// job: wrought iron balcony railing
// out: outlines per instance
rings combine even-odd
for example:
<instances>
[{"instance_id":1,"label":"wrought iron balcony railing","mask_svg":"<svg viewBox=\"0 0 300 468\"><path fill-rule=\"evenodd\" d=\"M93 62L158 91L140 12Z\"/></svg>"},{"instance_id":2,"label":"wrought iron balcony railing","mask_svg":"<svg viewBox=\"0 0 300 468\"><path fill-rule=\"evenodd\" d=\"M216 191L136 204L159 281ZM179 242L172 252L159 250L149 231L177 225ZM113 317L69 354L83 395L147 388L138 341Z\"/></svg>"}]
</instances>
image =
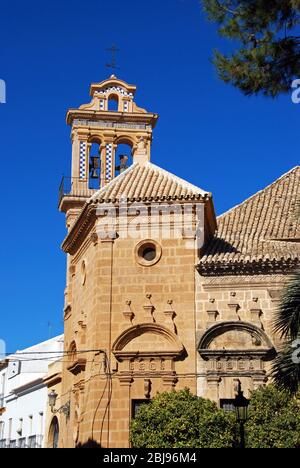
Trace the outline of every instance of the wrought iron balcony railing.
<instances>
[{"instance_id":1,"label":"wrought iron balcony railing","mask_svg":"<svg viewBox=\"0 0 300 468\"><path fill-rule=\"evenodd\" d=\"M7 439L1 439L0 442L0 448L8 448L9 444L9 440Z\"/></svg>"},{"instance_id":2,"label":"wrought iron balcony railing","mask_svg":"<svg viewBox=\"0 0 300 468\"><path fill-rule=\"evenodd\" d=\"M65 196L68 196L76 198L88 198L92 196L95 192L95 191L99 189L99 181L94 181L92 189L91 186L91 181L85 178L85 179L73 177L63 177L59 189L59 206Z\"/></svg>"},{"instance_id":3,"label":"wrought iron balcony railing","mask_svg":"<svg viewBox=\"0 0 300 468\"><path fill-rule=\"evenodd\" d=\"M42 448L43 446L43 435L35 435L27 437L22 437L18 439L1 439L0 442L0 448Z\"/></svg>"}]
</instances>

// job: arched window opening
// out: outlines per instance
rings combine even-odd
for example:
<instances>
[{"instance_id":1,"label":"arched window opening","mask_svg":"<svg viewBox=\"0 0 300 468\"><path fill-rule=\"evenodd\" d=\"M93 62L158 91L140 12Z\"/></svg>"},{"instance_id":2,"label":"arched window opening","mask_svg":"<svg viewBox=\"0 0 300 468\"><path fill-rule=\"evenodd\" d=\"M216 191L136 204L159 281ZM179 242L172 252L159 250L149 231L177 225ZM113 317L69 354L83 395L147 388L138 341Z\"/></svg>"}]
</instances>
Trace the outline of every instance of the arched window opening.
<instances>
[{"instance_id":1,"label":"arched window opening","mask_svg":"<svg viewBox=\"0 0 300 468\"><path fill-rule=\"evenodd\" d=\"M71 343L68 352L68 360L72 362L74 362L77 356L77 349L75 341L71 341L73 342Z\"/></svg>"},{"instance_id":2,"label":"arched window opening","mask_svg":"<svg viewBox=\"0 0 300 468\"><path fill-rule=\"evenodd\" d=\"M58 448L59 432L59 425L58 420L56 416L54 416L51 422L49 430L48 444L48 448Z\"/></svg>"},{"instance_id":3,"label":"arched window opening","mask_svg":"<svg viewBox=\"0 0 300 468\"><path fill-rule=\"evenodd\" d=\"M116 159L115 157L116 165L116 176L124 172L132 163L132 145L122 143L117 145L116 152Z\"/></svg>"},{"instance_id":4,"label":"arched window opening","mask_svg":"<svg viewBox=\"0 0 300 468\"><path fill-rule=\"evenodd\" d=\"M90 149L89 166L89 188L92 189L99 189L100 185L101 160L100 155L100 144L95 142L94 141L91 145Z\"/></svg>"},{"instance_id":5,"label":"arched window opening","mask_svg":"<svg viewBox=\"0 0 300 468\"><path fill-rule=\"evenodd\" d=\"M108 111L115 112L117 112L119 107L119 99L117 95L111 95L108 100Z\"/></svg>"}]
</instances>

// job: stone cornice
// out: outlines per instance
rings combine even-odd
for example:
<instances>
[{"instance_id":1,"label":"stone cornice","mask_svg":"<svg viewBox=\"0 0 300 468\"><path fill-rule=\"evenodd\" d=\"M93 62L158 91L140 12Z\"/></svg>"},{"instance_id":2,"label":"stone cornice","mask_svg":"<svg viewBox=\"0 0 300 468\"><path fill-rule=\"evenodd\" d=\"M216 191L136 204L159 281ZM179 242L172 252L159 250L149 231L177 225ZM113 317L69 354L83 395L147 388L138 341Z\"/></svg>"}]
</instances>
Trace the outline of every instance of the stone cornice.
<instances>
[{"instance_id":1,"label":"stone cornice","mask_svg":"<svg viewBox=\"0 0 300 468\"><path fill-rule=\"evenodd\" d=\"M258 274L244 276L238 274L234 276L221 275L209 276L202 276L202 281L201 285L204 291L212 291L220 289L230 291L234 288L234 290L244 290L245 288L258 289L264 289L269 288L278 290L278 288L280 289L284 286L286 282L289 277L289 273L282 273L276 275L272 274L256 275Z\"/></svg>"},{"instance_id":2,"label":"stone cornice","mask_svg":"<svg viewBox=\"0 0 300 468\"><path fill-rule=\"evenodd\" d=\"M91 199L86 203L62 244L62 248L65 252L73 255L80 244L83 232L87 232L94 225L96 218L96 212L99 205L105 204L117 204L120 200L111 198L106 199L102 198L97 199ZM130 203L142 203L150 206L152 202L158 202L156 203L178 201L182 203L193 201L204 202L211 199L211 194L206 194L203 196L199 194L193 195L179 196L145 197L143 198L139 197L135 198L133 197L127 198L128 207L130 208ZM138 209L138 206L134 207Z\"/></svg>"},{"instance_id":3,"label":"stone cornice","mask_svg":"<svg viewBox=\"0 0 300 468\"><path fill-rule=\"evenodd\" d=\"M80 238L82 233L87 231L88 229L92 227L95 222L96 218L96 205L90 203L85 205L79 216L72 227L69 233L65 239L62 244L62 249L66 252L70 254L74 254L80 242Z\"/></svg>"},{"instance_id":4,"label":"stone cornice","mask_svg":"<svg viewBox=\"0 0 300 468\"><path fill-rule=\"evenodd\" d=\"M197 265L197 269L202 276L220 276L224 275L228 276L243 275L258 275L292 273L300 264L300 259L296 258L288 258L284 259L275 259L271 260L267 259L254 260L250 261L228 262L204 262Z\"/></svg>"},{"instance_id":5,"label":"stone cornice","mask_svg":"<svg viewBox=\"0 0 300 468\"><path fill-rule=\"evenodd\" d=\"M205 359L209 359L213 358L217 359L230 357L232 358L234 357L239 359L244 358L259 358L268 360L273 358L276 353L274 348L261 348L259 349L247 349L239 350L207 349L203 349L199 350L200 355Z\"/></svg>"},{"instance_id":6,"label":"stone cornice","mask_svg":"<svg viewBox=\"0 0 300 468\"><path fill-rule=\"evenodd\" d=\"M113 352L115 356L119 361L123 361L126 360L130 361L133 359L138 359L155 358L155 357L163 359L178 359L184 354L184 350L182 349L183 350L165 351L166 350L158 351L119 351L117 350L113 351Z\"/></svg>"},{"instance_id":7,"label":"stone cornice","mask_svg":"<svg viewBox=\"0 0 300 468\"><path fill-rule=\"evenodd\" d=\"M155 126L158 119L158 115L153 113L123 112L114 112L102 111L86 109L69 109L67 113L66 120L67 124L71 125L74 119L84 120L103 121L109 121L118 123L122 123L122 121L129 122L135 122L147 125Z\"/></svg>"}]
</instances>

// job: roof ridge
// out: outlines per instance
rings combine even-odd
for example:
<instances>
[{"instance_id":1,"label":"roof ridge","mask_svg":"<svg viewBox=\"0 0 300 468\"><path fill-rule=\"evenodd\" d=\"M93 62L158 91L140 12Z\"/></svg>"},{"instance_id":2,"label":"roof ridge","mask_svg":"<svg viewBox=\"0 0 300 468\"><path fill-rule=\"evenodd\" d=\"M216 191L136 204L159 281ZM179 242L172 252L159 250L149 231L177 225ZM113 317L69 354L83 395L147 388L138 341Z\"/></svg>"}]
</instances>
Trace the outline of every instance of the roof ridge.
<instances>
[{"instance_id":1,"label":"roof ridge","mask_svg":"<svg viewBox=\"0 0 300 468\"><path fill-rule=\"evenodd\" d=\"M139 164L137 161L136 163L134 163L130 166L123 172L114 178L104 186L102 187L93 194L90 199L92 201L96 200L102 193L104 193L115 184L117 184L122 181L123 178Z\"/></svg>"},{"instance_id":2,"label":"roof ridge","mask_svg":"<svg viewBox=\"0 0 300 468\"><path fill-rule=\"evenodd\" d=\"M167 170L162 168L161 167L156 165L150 161L147 161L145 164L150 166L167 176L171 176L173 178L180 184L191 189L192 190L196 190L202 192L203 195L207 194L211 195L211 192L209 192L193 184L192 184L184 179L181 178Z\"/></svg>"},{"instance_id":3,"label":"roof ridge","mask_svg":"<svg viewBox=\"0 0 300 468\"><path fill-rule=\"evenodd\" d=\"M100 197L106 194L111 189L117 187L119 188L122 187L122 181L132 172L137 168L138 170L143 168L147 171L143 175L144 178L148 176L149 171L153 170L163 177L165 177L171 184L174 183L175 185L172 189L175 194L179 186L186 190L186 192L195 192L202 196L208 195L211 196L211 193L206 191L199 187L193 184L158 166L149 161L143 162L135 162L130 166L123 172L114 178L108 183L103 187L98 190L93 194L89 200L89 202L95 201ZM150 193L150 186L147 191Z\"/></svg>"},{"instance_id":4,"label":"roof ridge","mask_svg":"<svg viewBox=\"0 0 300 468\"><path fill-rule=\"evenodd\" d=\"M288 175L292 173L297 170L300 170L300 166L298 165L299 166L295 166L291 169L262 189L259 190L247 198L243 201L239 203L225 212L218 216L217 215L217 220L219 220L232 212L241 206L245 204L258 195L266 191L270 188L276 184L282 179L283 179Z\"/></svg>"}]
</instances>

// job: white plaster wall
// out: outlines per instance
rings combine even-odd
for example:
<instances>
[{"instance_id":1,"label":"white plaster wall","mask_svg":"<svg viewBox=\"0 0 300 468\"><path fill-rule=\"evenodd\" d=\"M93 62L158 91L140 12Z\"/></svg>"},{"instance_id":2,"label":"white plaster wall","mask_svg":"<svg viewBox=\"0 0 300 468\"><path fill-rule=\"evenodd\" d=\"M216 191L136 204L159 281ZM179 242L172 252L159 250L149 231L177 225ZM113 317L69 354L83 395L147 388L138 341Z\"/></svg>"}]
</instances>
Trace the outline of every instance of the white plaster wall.
<instances>
[{"instance_id":1,"label":"white plaster wall","mask_svg":"<svg viewBox=\"0 0 300 468\"><path fill-rule=\"evenodd\" d=\"M19 440L26 438L26 445L28 446L28 438L32 436L37 436L37 446L42 446L44 437L45 427L45 418L48 401L48 391L41 379L48 374L48 366L55 358L56 354L36 354L42 352L63 351L63 337L60 336L18 352L14 355L9 357L10 361L7 368L0 370L0 386L1 384L1 375L5 374L5 382L4 403L5 411L0 418L0 424L2 421L2 434L0 434L0 439L6 439L5 445L9 445L9 441L15 441L18 447ZM22 426L22 433L17 432ZM29 355L20 353L34 353Z\"/></svg>"}]
</instances>

